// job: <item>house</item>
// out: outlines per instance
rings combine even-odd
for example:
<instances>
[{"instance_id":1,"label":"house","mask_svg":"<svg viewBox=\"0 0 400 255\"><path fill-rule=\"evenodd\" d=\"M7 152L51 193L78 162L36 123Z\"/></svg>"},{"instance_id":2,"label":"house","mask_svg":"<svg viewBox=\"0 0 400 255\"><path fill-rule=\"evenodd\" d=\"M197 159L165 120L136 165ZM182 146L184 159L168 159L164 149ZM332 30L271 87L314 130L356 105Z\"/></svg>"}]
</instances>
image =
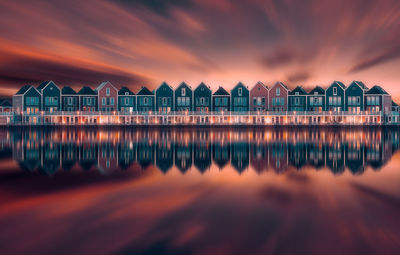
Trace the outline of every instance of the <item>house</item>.
<instances>
[{"instance_id":1,"label":"house","mask_svg":"<svg viewBox=\"0 0 400 255\"><path fill-rule=\"evenodd\" d=\"M117 110L118 93L118 89L113 86L109 81L105 81L107 82L102 82L96 89L96 90L98 97L98 110L104 112L112 112Z\"/></svg>"},{"instance_id":2,"label":"house","mask_svg":"<svg viewBox=\"0 0 400 255\"><path fill-rule=\"evenodd\" d=\"M145 87L142 87L140 91L137 94L137 111L143 113L150 112L155 110L155 98L154 93Z\"/></svg>"},{"instance_id":3,"label":"house","mask_svg":"<svg viewBox=\"0 0 400 255\"><path fill-rule=\"evenodd\" d=\"M221 112L230 111L230 96L229 94L224 88L220 87L219 88L212 96L212 105L213 111L217 112Z\"/></svg>"},{"instance_id":4,"label":"house","mask_svg":"<svg viewBox=\"0 0 400 255\"><path fill-rule=\"evenodd\" d=\"M122 87L118 92L118 111L122 112L123 113L131 113L135 111L136 111L136 99L135 95L131 90L126 87Z\"/></svg>"},{"instance_id":5,"label":"house","mask_svg":"<svg viewBox=\"0 0 400 255\"><path fill-rule=\"evenodd\" d=\"M361 111L364 111L364 94L368 89L362 82L358 81L354 81L346 88L345 93L345 110L349 112L358 113Z\"/></svg>"},{"instance_id":6,"label":"house","mask_svg":"<svg viewBox=\"0 0 400 255\"><path fill-rule=\"evenodd\" d=\"M288 94L289 90L286 85L285 85L281 82L276 82L271 88L269 91L269 110L272 111L276 111L280 112L287 111L288 107Z\"/></svg>"},{"instance_id":7,"label":"house","mask_svg":"<svg viewBox=\"0 0 400 255\"><path fill-rule=\"evenodd\" d=\"M98 110L98 98L97 91L93 90L89 87L84 86L78 93L77 93L79 97L79 110L85 112L94 112Z\"/></svg>"},{"instance_id":8,"label":"house","mask_svg":"<svg viewBox=\"0 0 400 255\"><path fill-rule=\"evenodd\" d=\"M8 101L10 100L4 99L0 99L0 112L11 112L12 110L12 104Z\"/></svg>"},{"instance_id":9,"label":"house","mask_svg":"<svg viewBox=\"0 0 400 255\"><path fill-rule=\"evenodd\" d=\"M331 112L341 112L345 110L345 93L346 87L342 82L338 81L335 81L326 89L325 94L325 106L326 104L325 110Z\"/></svg>"},{"instance_id":10,"label":"house","mask_svg":"<svg viewBox=\"0 0 400 255\"><path fill-rule=\"evenodd\" d=\"M37 89L41 94L41 109L46 112L56 112L60 110L61 108L61 91L59 87L52 81L43 81L37 88Z\"/></svg>"},{"instance_id":11,"label":"house","mask_svg":"<svg viewBox=\"0 0 400 255\"><path fill-rule=\"evenodd\" d=\"M61 110L64 111L70 112L74 112L79 110L79 97L75 90L68 86L64 86L61 91Z\"/></svg>"},{"instance_id":12,"label":"house","mask_svg":"<svg viewBox=\"0 0 400 255\"><path fill-rule=\"evenodd\" d=\"M303 86L297 86L296 88L291 91L288 92L288 109L289 111L293 111L302 112L307 110L307 92L301 87Z\"/></svg>"},{"instance_id":13,"label":"house","mask_svg":"<svg viewBox=\"0 0 400 255\"><path fill-rule=\"evenodd\" d=\"M370 112L376 112L389 113L392 109L392 99L390 95L382 88L379 86L375 85L364 93L364 107L365 111Z\"/></svg>"},{"instance_id":14,"label":"house","mask_svg":"<svg viewBox=\"0 0 400 255\"><path fill-rule=\"evenodd\" d=\"M174 108L173 106L174 96L174 92L172 88L165 82L164 82L156 89L155 93L156 99L156 111L159 113L167 113L171 112Z\"/></svg>"},{"instance_id":15,"label":"house","mask_svg":"<svg viewBox=\"0 0 400 255\"><path fill-rule=\"evenodd\" d=\"M195 112L199 112L206 113L210 111L211 111L212 107L211 108L212 102L212 92L210 88L208 87L202 82L194 91L193 100L193 105L194 105L193 109Z\"/></svg>"},{"instance_id":16,"label":"house","mask_svg":"<svg viewBox=\"0 0 400 255\"><path fill-rule=\"evenodd\" d=\"M249 94L250 94L248 89L243 83L239 82L231 91L231 111L236 112L248 112L250 107L249 102Z\"/></svg>"},{"instance_id":17,"label":"house","mask_svg":"<svg viewBox=\"0 0 400 255\"><path fill-rule=\"evenodd\" d=\"M320 112L325 111L325 90L319 86L317 86L308 93L307 108L308 111L316 112Z\"/></svg>"},{"instance_id":18,"label":"house","mask_svg":"<svg viewBox=\"0 0 400 255\"><path fill-rule=\"evenodd\" d=\"M268 109L269 102L268 101L268 96L269 92L267 87L263 84L263 83L259 82L250 90L250 110L253 111L267 111Z\"/></svg>"},{"instance_id":19,"label":"house","mask_svg":"<svg viewBox=\"0 0 400 255\"><path fill-rule=\"evenodd\" d=\"M174 103L175 107L175 111L180 112L187 112L192 111L193 107L193 92L191 88L184 82L182 82L175 91Z\"/></svg>"},{"instance_id":20,"label":"house","mask_svg":"<svg viewBox=\"0 0 400 255\"><path fill-rule=\"evenodd\" d=\"M13 97L13 111L16 113L37 114L39 114L41 109L41 95L40 93L34 86L30 85L24 85Z\"/></svg>"}]
</instances>

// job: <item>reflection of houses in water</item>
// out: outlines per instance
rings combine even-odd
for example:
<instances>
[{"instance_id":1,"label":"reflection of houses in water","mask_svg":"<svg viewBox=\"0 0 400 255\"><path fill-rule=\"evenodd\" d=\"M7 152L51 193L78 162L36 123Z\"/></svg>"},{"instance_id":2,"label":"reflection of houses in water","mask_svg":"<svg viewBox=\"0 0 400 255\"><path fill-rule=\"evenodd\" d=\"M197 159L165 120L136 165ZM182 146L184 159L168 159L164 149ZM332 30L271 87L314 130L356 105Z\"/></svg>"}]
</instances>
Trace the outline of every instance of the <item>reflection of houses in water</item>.
<instances>
[{"instance_id":1,"label":"reflection of houses in water","mask_svg":"<svg viewBox=\"0 0 400 255\"><path fill-rule=\"evenodd\" d=\"M27 130L18 128L14 130L7 130L5 134L0 131L0 143L3 149L12 148L12 157L19 162L22 168L32 172L37 170L48 175L52 175L60 168L67 170L78 164L84 169L98 168L102 174L107 174L118 168L127 169L136 161L144 168L150 165L156 165L164 174L175 165L183 174L194 165L202 174L211 166L212 162L221 169L229 163L237 172L241 173L250 165L259 173L272 167L277 173L285 171L289 165L300 169L307 165L317 168L327 167L335 174L341 174L346 168L353 174L362 174L367 166L377 170L385 164L399 147L399 130L379 129L351 130L322 130L301 131L263 130L251 131L241 130L237 131L205 129L197 130L137 130L121 129L104 131L93 129L84 130L70 129L63 130L49 129L31 129Z\"/></svg>"}]
</instances>

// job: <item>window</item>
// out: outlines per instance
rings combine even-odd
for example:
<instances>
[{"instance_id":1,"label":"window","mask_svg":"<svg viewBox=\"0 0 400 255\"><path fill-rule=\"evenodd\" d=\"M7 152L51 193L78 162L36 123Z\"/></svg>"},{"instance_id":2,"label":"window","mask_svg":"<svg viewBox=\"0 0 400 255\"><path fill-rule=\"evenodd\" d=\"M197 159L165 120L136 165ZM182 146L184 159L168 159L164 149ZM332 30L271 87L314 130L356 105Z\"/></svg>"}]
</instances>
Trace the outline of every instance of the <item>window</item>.
<instances>
[{"instance_id":1,"label":"window","mask_svg":"<svg viewBox=\"0 0 400 255\"><path fill-rule=\"evenodd\" d=\"M333 95L337 95L337 87L334 87L333 90Z\"/></svg>"},{"instance_id":2,"label":"window","mask_svg":"<svg viewBox=\"0 0 400 255\"><path fill-rule=\"evenodd\" d=\"M357 105L361 104L360 103L360 96L357 96Z\"/></svg>"},{"instance_id":3,"label":"window","mask_svg":"<svg viewBox=\"0 0 400 255\"><path fill-rule=\"evenodd\" d=\"M187 97L185 99L186 103L186 106L190 106L190 99L191 98Z\"/></svg>"},{"instance_id":4,"label":"window","mask_svg":"<svg viewBox=\"0 0 400 255\"><path fill-rule=\"evenodd\" d=\"M167 99L168 98L164 97L162 99L162 105L166 105L167 103Z\"/></svg>"},{"instance_id":5,"label":"window","mask_svg":"<svg viewBox=\"0 0 400 255\"><path fill-rule=\"evenodd\" d=\"M182 88L181 95L184 96L185 96L186 92L185 88Z\"/></svg>"},{"instance_id":6,"label":"window","mask_svg":"<svg viewBox=\"0 0 400 255\"><path fill-rule=\"evenodd\" d=\"M68 105L72 105L72 97L69 97L68 100Z\"/></svg>"},{"instance_id":7,"label":"window","mask_svg":"<svg viewBox=\"0 0 400 255\"><path fill-rule=\"evenodd\" d=\"M129 95L129 93L127 92L125 92L125 95Z\"/></svg>"},{"instance_id":8,"label":"window","mask_svg":"<svg viewBox=\"0 0 400 255\"><path fill-rule=\"evenodd\" d=\"M182 105L182 99L183 98L179 97L177 99L177 105L180 106Z\"/></svg>"},{"instance_id":9,"label":"window","mask_svg":"<svg viewBox=\"0 0 400 255\"><path fill-rule=\"evenodd\" d=\"M238 95L241 96L242 96L242 88L239 88L238 91Z\"/></svg>"},{"instance_id":10,"label":"window","mask_svg":"<svg viewBox=\"0 0 400 255\"><path fill-rule=\"evenodd\" d=\"M129 105L129 98L125 98L125 105Z\"/></svg>"},{"instance_id":11,"label":"window","mask_svg":"<svg viewBox=\"0 0 400 255\"><path fill-rule=\"evenodd\" d=\"M280 96L280 88L278 88L280 87L276 88L276 96Z\"/></svg>"},{"instance_id":12,"label":"window","mask_svg":"<svg viewBox=\"0 0 400 255\"><path fill-rule=\"evenodd\" d=\"M148 105L149 103L149 99L146 97L143 98L143 103L144 105Z\"/></svg>"},{"instance_id":13,"label":"window","mask_svg":"<svg viewBox=\"0 0 400 255\"><path fill-rule=\"evenodd\" d=\"M109 96L110 96L110 88L106 88L106 95Z\"/></svg>"},{"instance_id":14,"label":"window","mask_svg":"<svg viewBox=\"0 0 400 255\"><path fill-rule=\"evenodd\" d=\"M102 104L105 105L106 105L106 98L102 98Z\"/></svg>"},{"instance_id":15,"label":"window","mask_svg":"<svg viewBox=\"0 0 400 255\"><path fill-rule=\"evenodd\" d=\"M297 96L295 99L295 105L299 105L299 98Z\"/></svg>"},{"instance_id":16,"label":"window","mask_svg":"<svg viewBox=\"0 0 400 255\"><path fill-rule=\"evenodd\" d=\"M110 98L110 105L112 105L113 107L114 103L114 98Z\"/></svg>"}]
</instances>

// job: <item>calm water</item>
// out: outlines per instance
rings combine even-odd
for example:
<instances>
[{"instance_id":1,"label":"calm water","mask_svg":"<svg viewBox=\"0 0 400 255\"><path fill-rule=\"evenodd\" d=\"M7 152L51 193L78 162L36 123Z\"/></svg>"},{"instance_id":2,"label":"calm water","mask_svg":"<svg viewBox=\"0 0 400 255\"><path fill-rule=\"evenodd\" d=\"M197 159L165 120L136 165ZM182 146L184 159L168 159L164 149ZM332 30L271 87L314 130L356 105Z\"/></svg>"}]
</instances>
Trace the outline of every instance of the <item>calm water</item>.
<instances>
[{"instance_id":1,"label":"calm water","mask_svg":"<svg viewBox=\"0 0 400 255\"><path fill-rule=\"evenodd\" d=\"M0 254L245 254L398 254L400 247L400 157L399 151L400 131L392 128L300 129L153 129L112 128L108 129L44 128L0 129Z\"/></svg>"}]
</instances>

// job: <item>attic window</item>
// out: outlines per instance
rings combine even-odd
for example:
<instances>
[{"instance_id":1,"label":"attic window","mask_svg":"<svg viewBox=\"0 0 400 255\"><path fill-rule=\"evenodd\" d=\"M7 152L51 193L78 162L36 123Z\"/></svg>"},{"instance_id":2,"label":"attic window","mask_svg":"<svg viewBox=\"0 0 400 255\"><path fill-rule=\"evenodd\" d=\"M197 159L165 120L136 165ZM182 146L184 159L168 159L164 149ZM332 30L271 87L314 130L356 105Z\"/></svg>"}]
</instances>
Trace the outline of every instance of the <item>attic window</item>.
<instances>
[{"instance_id":1,"label":"attic window","mask_svg":"<svg viewBox=\"0 0 400 255\"><path fill-rule=\"evenodd\" d=\"M335 86L333 89L333 95L337 95L337 88Z\"/></svg>"},{"instance_id":2,"label":"attic window","mask_svg":"<svg viewBox=\"0 0 400 255\"><path fill-rule=\"evenodd\" d=\"M182 96L185 96L186 92L185 94L186 91L185 88L182 88L182 93L181 91Z\"/></svg>"},{"instance_id":3,"label":"attic window","mask_svg":"<svg viewBox=\"0 0 400 255\"><path fill-rule=\"evenodd\" d=\"M106 95L109 96L110 96L110 88L106 88Z\"/></svg>"},{"instance_id":4,"label":"attic window","mask_svg":"<svg viewBox=\"0 0 400 255\"><path fill-rule=\"evenodd\" d=\"M239 88L238 92L239 96L242 96L242 88Z\"/></svg>"},{"instance_id":5,"label":"attic window","mask_svg":"<svg viewBox=\"0 0 400 255\"><path fill-rule=\"evenodd\" d=\"M299 92L295 92L295 95L299 95Z\"/></svg>"},{"instance_id":6,"label":"attic window","mask_svg":"<svg viewBox=\"0 0 400 255\"><path fill-rule=\"evenodd\" d=\"M125 92L125 95L129 95L129 93L127 92Z\"/></svg>"},{"instance_id":7,"label":"attic window","mask_svg":"<svg viewBox=\"0 0 400 255\"><path fill-rule=\"evenodd\" d=\"M314 94L315 95L319 94L315 91Z\"/></svg>"}]
</instances>

